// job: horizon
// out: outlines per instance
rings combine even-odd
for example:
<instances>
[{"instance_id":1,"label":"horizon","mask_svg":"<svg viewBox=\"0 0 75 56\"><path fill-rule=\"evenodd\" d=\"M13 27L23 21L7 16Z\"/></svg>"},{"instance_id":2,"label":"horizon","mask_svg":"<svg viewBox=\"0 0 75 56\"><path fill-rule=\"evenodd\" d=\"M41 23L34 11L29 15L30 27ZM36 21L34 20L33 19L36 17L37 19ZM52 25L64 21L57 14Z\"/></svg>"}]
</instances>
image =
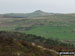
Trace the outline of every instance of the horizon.
<instances>
[{"instance_id":1,"label":"horizon","mask_svg":"<svg viewBox=\"0 0 75 56\"><path fill-rule=\"evenodd\" d=\"M1 13L0 14L22 14L20 13L24 14L29 13L34 13L36 11L43 11L41 12L51 13L55 13L57 12L51 12L40 10L35 10L35 11L25 12L13 12ZM73 14L75 13L56 13L58 14Z\"/></svg>"}]
</instances>

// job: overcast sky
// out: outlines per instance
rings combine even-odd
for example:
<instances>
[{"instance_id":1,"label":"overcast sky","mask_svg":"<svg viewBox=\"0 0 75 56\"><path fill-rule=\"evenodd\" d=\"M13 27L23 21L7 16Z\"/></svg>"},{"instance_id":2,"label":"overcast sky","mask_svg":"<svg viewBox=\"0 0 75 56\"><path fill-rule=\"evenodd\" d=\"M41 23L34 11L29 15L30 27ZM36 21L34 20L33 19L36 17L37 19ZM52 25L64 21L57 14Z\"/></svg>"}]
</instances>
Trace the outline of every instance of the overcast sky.
<instances>
[{"instance_id":1,"label":"overcast sky","mask_svg":"<svg viewBox=\"0 0 75 56\"><path fill-rule=\"evenodd\" d=\"M75 0L0 0L0 13L23 13L32 12L36 10L42 10L48 12L61 13L75 13Z\"/></svg>"}]
</instances>

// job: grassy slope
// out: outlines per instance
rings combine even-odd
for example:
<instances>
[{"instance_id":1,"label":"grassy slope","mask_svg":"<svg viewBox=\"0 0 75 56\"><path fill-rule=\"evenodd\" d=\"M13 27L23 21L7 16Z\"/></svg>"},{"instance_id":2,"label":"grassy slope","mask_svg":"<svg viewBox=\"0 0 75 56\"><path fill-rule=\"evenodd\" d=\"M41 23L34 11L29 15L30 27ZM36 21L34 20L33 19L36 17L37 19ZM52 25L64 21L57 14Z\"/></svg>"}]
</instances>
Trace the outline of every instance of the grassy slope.
<instances>
[{"instance_id":1,"label":"grassy slope","mask_svg":"<svg viewBox=\"0 0 75 56\"><path fill-rule=\"evenodd\" d=\"M72 29L75 29L75 25L74 27L75 23L75 16L61 15L56 15L52 16L45 16L35 17L21 18L0 18L0 31L6 30L7 31L16 31L16 29L19 28L17 31L21 31L27 33L39 35L44 36L48 38L51 37L52 38L57 38L62 39L66 40L64 39L68 40L66 39L71 40L71 39L74 40L75 38L75 34L72 34ZM30 29L28 29L27 31L26 27L32 28Z\"/></svg>"},{"instance_id":2,"label":"grassy slope","mask_svg":"<svg viewBox=\"0 0 75 56\"><path fill-rule=\"evenodd\" d=\"M61 27L49 26L42 26L44 27L41 26L36 28L35 28L25 32L28 33L37 35L44 36L48 38L51 37L51 38L55 38L65 40L74 40L75 38L75 34L72 34L72 29L75 28L75 27L67 27L65 26Z\"/></svg>"}]
</instances>

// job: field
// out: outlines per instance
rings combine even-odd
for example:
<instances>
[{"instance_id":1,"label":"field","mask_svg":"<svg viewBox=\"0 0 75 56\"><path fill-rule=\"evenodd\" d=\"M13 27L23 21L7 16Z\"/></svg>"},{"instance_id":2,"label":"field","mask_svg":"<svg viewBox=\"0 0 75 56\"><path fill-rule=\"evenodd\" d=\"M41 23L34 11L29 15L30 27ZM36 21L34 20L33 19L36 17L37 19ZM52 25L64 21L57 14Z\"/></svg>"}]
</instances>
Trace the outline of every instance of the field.
<instances>
[{"instance_id":1,"label":"field","mask_svg":"<svg viewBox=\"0 0 75 56\"><path fill-rule=\"evenodd\" d=\"M12 31L23 32L29 34L34 34L40 36L42 36L46 38L51 38L63 40L75 40L75 16L64 14L65 15L61 14L56 15L44 16L29 16L25 18L0 18L0 31Z\"/></svg>"},{"instance_id":2,"label":"field","mask_svg":"<svg viewBox=\"0 0 75 56\"><path fill-rule=\"evenodd\" d=\"M26 31L26 33L33 34L41 36L44 36L48 38L52 38L65 40L74 40L75 38L75 34L72 33L72 29L74 29L75 27L71 27L67 26L69 27L64 26L60 27L52 26L41 26L37 27L33 29Z\"/></svg>"}]
</instances>

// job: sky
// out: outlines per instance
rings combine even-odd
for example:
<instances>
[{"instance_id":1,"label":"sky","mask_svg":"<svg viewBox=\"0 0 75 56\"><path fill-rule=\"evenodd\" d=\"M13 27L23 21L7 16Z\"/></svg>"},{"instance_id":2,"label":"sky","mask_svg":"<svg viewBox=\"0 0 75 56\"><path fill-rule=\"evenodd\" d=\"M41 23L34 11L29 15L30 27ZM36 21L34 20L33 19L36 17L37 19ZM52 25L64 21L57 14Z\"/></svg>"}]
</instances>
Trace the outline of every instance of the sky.
<instances>
[{"instance_id":1,"label":"sky","mask_svg":"<svg viewBox=\"0 0 75 56\"><path fill-rule=\"evenodd\" d=\"M0 0L0 14L7 13L27 13L32 12L37 10L41 10L46 12L50 12L53 13L51 12L56 13L75 13L75 0Z\"/></svg>"}]
</instances>

